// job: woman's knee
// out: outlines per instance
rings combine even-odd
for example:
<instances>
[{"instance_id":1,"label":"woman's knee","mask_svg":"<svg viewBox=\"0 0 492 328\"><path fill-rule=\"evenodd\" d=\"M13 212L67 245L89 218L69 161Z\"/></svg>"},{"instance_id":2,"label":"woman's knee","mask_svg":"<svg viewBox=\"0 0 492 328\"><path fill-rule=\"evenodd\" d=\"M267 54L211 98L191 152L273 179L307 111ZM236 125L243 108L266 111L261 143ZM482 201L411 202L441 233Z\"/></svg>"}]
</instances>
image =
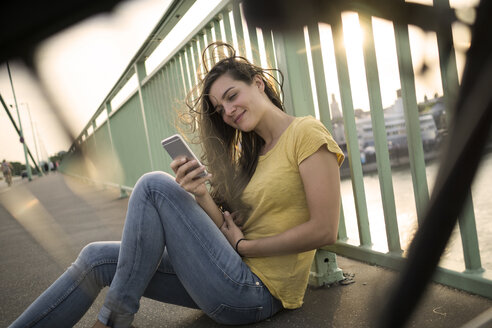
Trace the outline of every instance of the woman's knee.
<instances>
[{"instance_id":1,"label":"woman's knee","mask_svg":"<svg viewBox=\"0 0 492 328\"><path fill-rule=\"evenodd\" d=\"M135 186L134 191L142 188L147 190L151 189L166 190L170 190L175 191L180 190L180 186L176 182L174 177L169 174L165 172L159 171L154 171L146 173L140 177Z\"/></svg>"},{"instance_id":2,"label":"woman's knee","mask_svg":"<svg viewBox=\"0 0 492 328\"><path fill-rule=\"evenodd\" d=\"M119 252L119 242L94 242L85 246L81 251L77 259L76 264L83 266L85 270L90 270L99 265L107 263L117 263Z\"/></svg>"},{"instance_id":3,"label":"woman's knee","mask_svg":"<svg viewBox=\"0 0 492 328\"><path fill-rule=\"evenodd\" d=\"M89 244L82 249L76 261L68 270L75 279L82 281L91 282L89 285L96 290L110 285L115 273L117 265L119 252L119 242L95 242Z\"/></svg>"}]
</instances>

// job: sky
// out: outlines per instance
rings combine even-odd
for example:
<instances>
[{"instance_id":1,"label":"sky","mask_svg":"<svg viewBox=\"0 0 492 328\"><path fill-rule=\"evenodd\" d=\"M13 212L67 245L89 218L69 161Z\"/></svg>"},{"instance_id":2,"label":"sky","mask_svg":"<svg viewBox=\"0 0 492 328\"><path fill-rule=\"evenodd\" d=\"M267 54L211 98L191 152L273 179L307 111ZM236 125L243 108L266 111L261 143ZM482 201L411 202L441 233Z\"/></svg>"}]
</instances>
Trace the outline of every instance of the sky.
<instances>
[{"instance_id":1,"label":"sky","mask_svg":"<svg viewBox=\"0 0 492 328\"><path fill-rule=\"evenodd\" d=\"M73 135L78 136L151 31L165 12L172 0L132 0L122 2L112 13L95 16L52 37L43 43L36 52L36 60L45 89L61 110ZM13 60L9 62L25 139L35 158L42 160L62 150L67 150L71 143L52 111L37 83L22 64ZM390 106L394 102L399 83L394 45L394 33L389 22L375 19L373 23L384 107ZM410 27L410 37L412 45L412 57L416 70L425 62L431 67L428 73L417 81L417 100L423 100L424 95L431 97L435 93L441 94L435 37L432 33L425 33L417 28ZM350 78L353 92L354 108L369 109L360 42L346 42ZM0 159L24 162L23 148L15 131L3 108L0 108ZM11 114L17 119L13 95L5 63L0 65L0 93L9 107L12 103ZM361 40L365 36L359 29L356 15L348 13L343 15L344 33L352 40ZM337 76L328 41L322 48L325 59L325 76ZM469 32L458 25L454 30L458 48L466 50L469 42ZM337 79L327 79L327 90L339 99ZM201 14L218 1L200 0L196 3L206 7L194 9ZM474 5L478 0L453 0L452 6ZM329 28L325 26L320 31L322 38L331 38ZM463 67L464 53L458 53L458 66ZM419 0L418 2L429 3L429 0Z\"/></svg>"},{"instance_id":2,"label":"sky","mask_svg":"<svg viewBox=\"0 0 492 328\"><path fill-rule=\"evenodd\" d=\"M130 61L164 13L171 0L134 0L122 2L111 14L102 14L86 20L46 40L37 50L36 61L39 68L42 81L51 96L66 115L69 128L77 136L101 103ZM71 143L64 133L36 81L20 62L10 61L9 63L25 139L31 150L32 155L36 158L33 134L37 136L38 158L50 156L61 150L67 150ZM24 153L18 137L4 109L0 107L0 159L6 158L11 161L24 161ZM5 62L0 67L0 93L8 106L14 105L10 111L17 121L13 95ZM33 124L31 127L27 108L29 108Z\"/></svg>"}]
</instances>

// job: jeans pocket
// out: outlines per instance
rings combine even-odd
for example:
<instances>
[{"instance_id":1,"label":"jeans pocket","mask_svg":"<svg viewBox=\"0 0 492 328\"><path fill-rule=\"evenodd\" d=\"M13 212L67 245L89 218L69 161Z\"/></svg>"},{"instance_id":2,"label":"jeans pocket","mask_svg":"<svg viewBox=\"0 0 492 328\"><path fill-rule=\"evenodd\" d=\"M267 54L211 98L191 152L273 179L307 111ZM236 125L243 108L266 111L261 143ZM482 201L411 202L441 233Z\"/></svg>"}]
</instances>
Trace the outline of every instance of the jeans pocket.
<instances>
[{"instance_id":1,"label":"jeans pocket","mask_svg":"<svg viewBox=\"0 0 492 328\"><path fill-rule=\"evenodd\" d=\"M215 321L221 324L232 325L239 325L252 323L260 321L263 310L263 306L255 307L235 307L225 304L220 304L214 311L210 313L210 317Z\"/></svg>"}]
</instances>

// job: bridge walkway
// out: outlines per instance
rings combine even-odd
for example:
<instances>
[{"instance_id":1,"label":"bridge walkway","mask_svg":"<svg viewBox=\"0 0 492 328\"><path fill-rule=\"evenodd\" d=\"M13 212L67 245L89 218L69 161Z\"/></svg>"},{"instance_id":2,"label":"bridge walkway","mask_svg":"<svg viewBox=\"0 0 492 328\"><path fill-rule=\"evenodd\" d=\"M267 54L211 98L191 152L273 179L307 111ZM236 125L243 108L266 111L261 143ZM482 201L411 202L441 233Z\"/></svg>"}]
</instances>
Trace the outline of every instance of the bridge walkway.
<instances>
[{"instance_id":1,"label":"bridge walkway","mask_svg":"<svg viewBox=\"0 0 492 328\"><path fill-rule=\"evenodd\" d=\"M119 197L119 190L84 183L79 180L56 173L40 178L35 177L32 182L16 179L12 188L7 188L4 182L0 181L0 296L0 327L6 327L45 289L69 266L83 246L90 242L105 240L120 240L128 199ZM352 276L353 283L328 287L308 288L303 308L292 311L284 311L268 320L250 327L370 327L373 317L381 307L390 284L397 276L396 272L338 256L338 264L345 274ZM433 283L407 326L412 327L459 327L492 307L492 300ZM141 308L136 317L135 324L138 328L153 327L220 327L200 311L161 303L148 299L142 299ZM104 290L76 327L91 327L105 295Z\"/></svg>"}]
</instances>

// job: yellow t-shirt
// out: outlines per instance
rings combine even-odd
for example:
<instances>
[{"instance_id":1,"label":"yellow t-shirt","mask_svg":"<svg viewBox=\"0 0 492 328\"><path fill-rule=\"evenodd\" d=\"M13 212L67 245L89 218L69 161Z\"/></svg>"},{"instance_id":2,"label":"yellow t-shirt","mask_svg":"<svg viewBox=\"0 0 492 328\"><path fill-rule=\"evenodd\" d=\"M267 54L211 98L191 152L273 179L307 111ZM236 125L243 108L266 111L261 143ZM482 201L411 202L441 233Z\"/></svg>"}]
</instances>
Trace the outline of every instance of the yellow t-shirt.
<instances>
[{"instance_id":1,"label":"yellow t-shirt","mask_svg":"<svg viewBox=\"0 0 492 328\"><path fill-rule=\"evenodd\" d=\"M305 159L317 151L321 146L326 145L328 150L336 154L339 166L343 161L344 155L328 131L318 120L311 116L296 118L283 133L274 147L267 154L260 156L257 168L242 196L243 200L252 207L252 212L244 226L245 239L257 239L279 234L291 228L308 221L310 217L302 181L299 171L299 164ZM315 251L279 256L248 258L243 260L258 277L262 280L274 297L282 301L283 307L291 309L297 308L302 305L311 266Z\"/></svg>"}]
</instances>

